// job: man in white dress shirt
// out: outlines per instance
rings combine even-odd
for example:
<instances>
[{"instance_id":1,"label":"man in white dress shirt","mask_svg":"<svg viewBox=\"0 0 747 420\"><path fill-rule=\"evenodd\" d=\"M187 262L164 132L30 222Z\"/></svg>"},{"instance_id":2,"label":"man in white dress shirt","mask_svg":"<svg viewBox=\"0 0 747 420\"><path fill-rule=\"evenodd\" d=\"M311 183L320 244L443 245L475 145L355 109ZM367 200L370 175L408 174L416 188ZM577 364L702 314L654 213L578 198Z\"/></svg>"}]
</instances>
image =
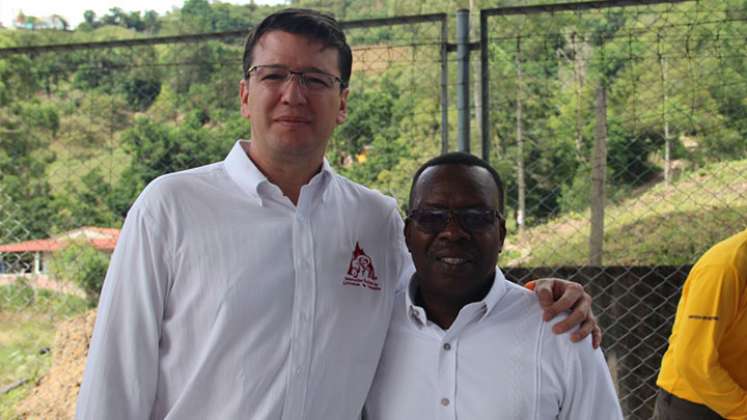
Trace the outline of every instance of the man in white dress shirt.
<instances>
[{"instance_id":1,"label":"man in white dress shirt","mask_svg":"<svg viewBox=\"0 0 747 420\"><path fill-rule=\"evenodd\" d=\"M338 176L323 157L333 129L346 119L352 53L335 19L313 11L287 9L267 17L256 26L246 42L240 88L241 113L251 122L251 142L238 140L224 161L160 177L147 186L129 211L105 281L77 408L78 419L350 419L359 417L379 359L392 312L395 293L412 270L402 237L402 222L395 200ZM574 283L546 282L541 285L549 300L555 285L567 291L548 311L573 308L577 318L566 324L581 324L581 336L590 333L601 339L590 315L590 298Z\"/></svg>"},{"instance_id":2,"label":"man in white dress shirt","mask_svg":"<svg viewBox=\"0 0 747 420\"><path fill-rule=\"evenodd\" d=\"M503 189L497 172L482 160L469 154L451 153L435 158L423 165L414 177L405 229L406 242L416 269L408 287L397 294L393 317L381 360L366 405L366 418L372 420L448 419L491 420L543 420L547 419L590 420L623 419L619 404L602 352L590 345L576 344L551 332L551 325L542 320L537 299L533 292L507 281L496 265L506 233L503 215Z\"/></svg>"}]
</instances>

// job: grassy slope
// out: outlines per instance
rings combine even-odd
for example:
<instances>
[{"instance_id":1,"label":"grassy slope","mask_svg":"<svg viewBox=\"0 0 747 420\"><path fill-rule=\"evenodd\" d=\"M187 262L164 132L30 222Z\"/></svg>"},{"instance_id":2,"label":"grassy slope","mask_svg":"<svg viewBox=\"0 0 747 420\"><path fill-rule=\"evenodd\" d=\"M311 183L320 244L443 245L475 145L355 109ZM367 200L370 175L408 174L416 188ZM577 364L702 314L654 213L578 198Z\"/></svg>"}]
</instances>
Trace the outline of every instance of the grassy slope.
<instances>
[{"instance_id":1,"label":"grassy slope","mask_svg":"<svg viewBox=\"0 0 747 420\"><path fill-rule=\"evenodd\" d=\"M608 205L605 210L604 265L674 265L691 263L713 244L747 227L747 160L717 163L689 172L684 172L668 187L660 182L618 203ZM505 266L541 266L586 265L588 260L589 210L582 213L566 214L547 223L527 230L523 242L515 234L507 238L506 254L501 264Z\"/></svg>"},{"instance_id":2,"label":"grassy slope","mask_svg":"<svg viewBox=\"0 0 747 420\"><path fill-rule=\"evenodd\" d=\"M0 419L16 419L14 406L25 397L39 378L49 369L51 362L51 352L42 350L51 348L54 338L56 325L58 321L82 312L88 308L86 302L82 299L43 290L34 291L31 287L20 285L0 286L0 388L24 379L29 380L26 384L6 394L0 396Z\"/></svg>"}]
</instances>

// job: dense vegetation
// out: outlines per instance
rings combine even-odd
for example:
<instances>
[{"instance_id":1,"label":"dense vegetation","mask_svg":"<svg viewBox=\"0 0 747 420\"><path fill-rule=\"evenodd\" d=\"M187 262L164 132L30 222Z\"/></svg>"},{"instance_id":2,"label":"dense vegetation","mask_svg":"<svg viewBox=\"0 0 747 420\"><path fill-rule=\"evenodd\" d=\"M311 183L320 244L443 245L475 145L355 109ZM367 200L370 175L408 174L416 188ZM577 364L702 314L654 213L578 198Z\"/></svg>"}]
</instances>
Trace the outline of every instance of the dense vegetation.
<instances>
[{"instance_id":1,"label":"dense vegetation","mask_svg":"<svg viewBox=\"0 0 747 420\"><path fill-rule=\"evenodd\" d=\"M492 159L507 184L510 227L522 231L516 242L528 241L543 224L588 214L595 143L599 142L600 109L606 123L606 197L612 204L623 203L636 191L660 182L665 166L671 189L701 168L718 162L744 159L747 154L747 63L744 57L746 2L737 0L722 0L699 4L664 5L638 9L491 19L490 50ZM248 138L249 124L238 114L241 39L220 40L5 56L0 65L0 243L42 237L83 225L118 226L141 188L158 175L221 160L236 138ZM375 63L357 64L353 79L348 122L335 132L328 157L341 173L397 197L404 205L411 175L420 162L440 151L439 65L436 26L400 25L348 31L357 55ZM0 47L96 41L246 29L277 8L265 6L238 6L204 0L187 0L181 9L162 15L113 9L101 18L86 11L85 21L72 31L0 30ZM451 29L454 5L447 1L297 1L291 3L333 11L341 20L447 11ZM725 207L731 213L745 206L743 195ZM474 2L475 9L492 7L509 2ZM627 255L610 257L609 263L637 260ZM607 223L610 232L622 228L617 218ZM736 225L745 225L744 215L729 218ZM564 263L548 257L531 263ZM455 124L455 109L449 106L450 124ZM678 252L678 259L689 261L693 256ZM454 68L450 69L453 99ZM572 235L589 230L580 226ZM600 91L606 100L601 109Z\"/></svg>"}]
</instances>

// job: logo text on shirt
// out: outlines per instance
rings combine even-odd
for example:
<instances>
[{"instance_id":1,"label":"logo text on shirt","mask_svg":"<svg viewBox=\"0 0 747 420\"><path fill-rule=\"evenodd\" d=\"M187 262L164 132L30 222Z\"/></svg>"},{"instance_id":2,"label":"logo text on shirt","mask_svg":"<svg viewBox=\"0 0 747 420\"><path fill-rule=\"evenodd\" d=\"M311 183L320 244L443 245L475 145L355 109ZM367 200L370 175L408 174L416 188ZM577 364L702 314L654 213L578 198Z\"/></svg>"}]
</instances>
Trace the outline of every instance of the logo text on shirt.
<instances>
[{"instance_id":1,"label":"logo text on shirt","mask_svg":"<svg viewBox=\"0 0 747 420\"><path fill-rule=\"evenodd\" d=\"M714 321L718 321L719 317L718 316L698 315L689 315L688 317L689 319L700 320L709 321L713 320Z\"/></svg>"},{"instance_id":2,"label":"logo text on shirt","mask_svg":"<svg viewBox=\"0 0 747 420\"><path fill-rule=\"evenodd\" d=\"M344 278L343 283L345 285L361 286L373 290L380 290L372 259L361 249L357 241L354 249L347 273Z\"/></svg>"}]
</instances>

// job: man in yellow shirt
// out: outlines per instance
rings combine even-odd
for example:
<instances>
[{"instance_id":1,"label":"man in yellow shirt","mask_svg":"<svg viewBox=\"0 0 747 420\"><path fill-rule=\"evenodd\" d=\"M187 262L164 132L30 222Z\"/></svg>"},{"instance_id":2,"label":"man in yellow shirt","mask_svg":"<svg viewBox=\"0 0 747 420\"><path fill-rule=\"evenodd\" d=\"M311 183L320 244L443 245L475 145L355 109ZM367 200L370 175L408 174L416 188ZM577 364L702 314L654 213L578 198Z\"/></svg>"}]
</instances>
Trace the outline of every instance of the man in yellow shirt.
<instances>
[{"instance_id":1,"label":"man in yellow shirt","mask_svg":"<svg viewBox=\"0 0 747 420\"><path fill-rule=\"evenodd\" d=\"M702 256L692 269L684 285L667 351L664 356L657 384L660 388L656 403L655 416L656 420L721 419L747 419L747 229L715 245Z\"/></svg>"}]
</instances>

